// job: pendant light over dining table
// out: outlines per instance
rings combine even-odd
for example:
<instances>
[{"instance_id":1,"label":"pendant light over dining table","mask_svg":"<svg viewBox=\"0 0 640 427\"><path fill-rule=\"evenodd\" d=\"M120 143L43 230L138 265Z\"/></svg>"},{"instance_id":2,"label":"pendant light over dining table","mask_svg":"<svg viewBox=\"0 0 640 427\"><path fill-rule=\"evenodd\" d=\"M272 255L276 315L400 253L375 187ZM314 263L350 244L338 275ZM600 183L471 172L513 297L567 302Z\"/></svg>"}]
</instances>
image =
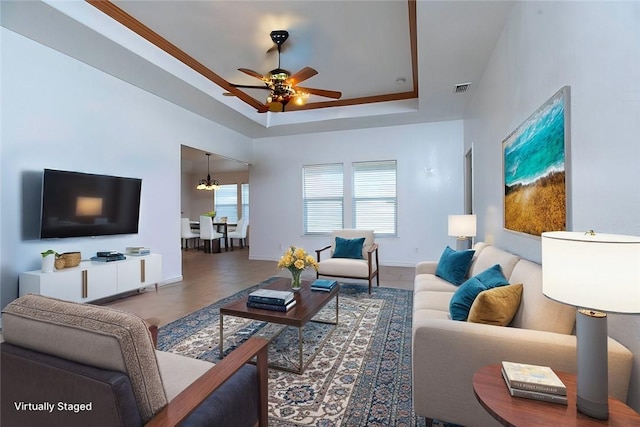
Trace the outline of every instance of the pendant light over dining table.
<instances>
[{"instance_id":1,"label":"pendant light over dining table","mask_svg":"<svg viewBox=\"0 0 640 427\"><path fill-rule=\"evenodd\" d=\"M210 174L209 165L210 153L206 153L207 159L207 169L208 173L206 179L201 179L195 189L202 190L207 190L211 191L220 189L220 185L219 181L211 179Z\"/></svg>"}]
</instances>

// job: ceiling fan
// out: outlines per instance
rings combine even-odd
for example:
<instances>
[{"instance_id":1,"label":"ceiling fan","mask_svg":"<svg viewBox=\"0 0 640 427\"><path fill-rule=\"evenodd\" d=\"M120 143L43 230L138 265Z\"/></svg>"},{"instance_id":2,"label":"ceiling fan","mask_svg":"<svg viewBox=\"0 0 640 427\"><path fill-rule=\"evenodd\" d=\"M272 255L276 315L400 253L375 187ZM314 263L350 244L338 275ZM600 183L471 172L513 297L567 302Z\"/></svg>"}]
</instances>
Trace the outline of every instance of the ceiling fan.
<instances>
[{"instance_id":1,"label":"ceiling fan","mask_svg":"<svg viewBox=\"0 0 640 427\"><path fill-rule=\"evenodd\" d=\"M238 70L258 79L262 81L264 85L250 85L230 84L234 87L239 88L264 89L271 91L265 103L262 107L258 108L258 112L262 113L268 111L276 112L285 111L285 107L291 100L299 105L304 105L311 94L329 98L339 99L343 93L336 91L296 86L300 83L319 73L316 70L307 66L294 74L284 69L280 68L280 58L281 48L284 42L288 39L289 35L288 31L284 30L275 30L270 33L270 37L277 47L278 53L278 67L263 75L255 71L245 68L239 68Z\"/></svg>"}]
</instances>

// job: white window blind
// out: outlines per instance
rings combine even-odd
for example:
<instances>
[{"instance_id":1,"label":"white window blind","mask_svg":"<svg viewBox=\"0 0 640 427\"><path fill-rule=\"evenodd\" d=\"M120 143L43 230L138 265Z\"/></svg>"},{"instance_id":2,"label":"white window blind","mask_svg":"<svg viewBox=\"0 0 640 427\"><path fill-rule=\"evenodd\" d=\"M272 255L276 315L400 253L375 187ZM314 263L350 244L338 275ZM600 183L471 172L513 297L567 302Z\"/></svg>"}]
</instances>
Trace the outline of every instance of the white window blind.
<instances>
[{"instance_id":1,"label":"white window blind","mask_svg":"<svg viewBox=\"0 0 640 427\"><path fill-rule=\"evenodd\" d=\"M249 218L249 185L250 184L246 183L245 184L241 184L241 188L242 194L241 192L242 202L242 217L246 220L250 219Z\"/></svg>"},{"instance_id":2,"label":"white window blind","mask_svg":"<svg viewBox=\"0 0 640 427\"><path fill-rule=\"evenodd\" d=\"M238 189L237 184L227 184L225 185L221 185L220 189L215 191L215 203L216 217L218 218L226 216L229 223L237 223L238 217Z\"/></svg>"},{"instance_id":3,"label":"white window blind","mask_svg":"<svg viewBox=\"0 0 640 427\"><path fill-rule=\"evenodd\" d=\"M387 161L363 162L353 163L353 224L356 229L373 229L377 235L397 235L397 206L396 177L397 161Z\"/></svg>"},{"instance_id":4,"label":"white window blind","mask_svg":"<svg viewBox=\"0 0 640 427\"><path fill-rule=\"evenodd\" d=\"M309 165L303 166L303 218L304 234L320 234L329 233L334 230L343 228L343 164L325 164L323 165Z\"/></svg>"}]
</instances>

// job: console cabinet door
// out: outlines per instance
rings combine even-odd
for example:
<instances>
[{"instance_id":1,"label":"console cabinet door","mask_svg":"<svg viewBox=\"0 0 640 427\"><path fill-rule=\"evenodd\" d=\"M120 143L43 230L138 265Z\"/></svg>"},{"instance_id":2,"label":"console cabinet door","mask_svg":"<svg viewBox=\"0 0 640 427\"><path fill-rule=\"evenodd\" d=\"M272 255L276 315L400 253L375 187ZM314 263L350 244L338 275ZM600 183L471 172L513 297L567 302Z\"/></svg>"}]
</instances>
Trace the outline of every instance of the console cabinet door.
<instances>
[{"instance_id":1,"label":"console cabinet door","mask_svg":"<svg viewBox=\"0 0 640 427\"><path fill-rule=\"evenodd\" d=\"M47 273L35 271L20 274L20 296L30 293L35 293L56 298L77 302L86 302L96 300L117 293L117 268L113 265L98 265L88 262L83 262L79 266Z\"/></svg>"},{"instance_id":2,"label":"console cabinet door","mask_svg":"<svg viewBox=\"0 0 640 427\"><path fill-rule=\"evenodd\" d=\"M153 284L157 284L161 279L161 255L157 254L150 254L152 255L137 257L129 256L126 261L118 262L118 293L126 292L144 287Z\"/></svg>"}]
</instances>

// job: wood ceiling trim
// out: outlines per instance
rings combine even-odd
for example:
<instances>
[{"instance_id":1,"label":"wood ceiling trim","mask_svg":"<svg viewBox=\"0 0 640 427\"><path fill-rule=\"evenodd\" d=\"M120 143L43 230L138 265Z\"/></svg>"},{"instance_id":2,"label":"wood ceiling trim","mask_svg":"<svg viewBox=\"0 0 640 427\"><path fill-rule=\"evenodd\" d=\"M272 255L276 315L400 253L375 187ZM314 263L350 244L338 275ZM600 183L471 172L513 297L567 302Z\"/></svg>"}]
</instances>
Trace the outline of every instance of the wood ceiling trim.
<instances>
[{"instance_id":1,"label":"wood ceiling trim","mask_svg":"<svg viewBox=\"0 0 640 427\"><path fill-rule=\"evenodd\" d=\"M234 94L240 99L253 107L258 109L263 107L263 103L256 100L247 94L234 87L228 82L195 59L139 21L129 14L108 0L85 0L90 4L164 51L206 78L229 92Z\"/></svg>"},{"instance_id":2,"label":"wood ceiling trim","mask_svg":"<svg viewBox=\"0 0 640 427\"><path fill-rule=\"evenodd\" d=\"M88 3L159 48L176 59L254 108L264 111L264 102L256 99L242 91L173 44L116 5L110 0L84 0ZM417 25L416 10L416 0L407 0L408 5L409 27L413 90L408 92L379 95L330 101L309 103L303 106L287 105L286 111L308 110L322 108L358 105L372 103L412 99L418 97Z\"/></svg>"}]
</instances>

